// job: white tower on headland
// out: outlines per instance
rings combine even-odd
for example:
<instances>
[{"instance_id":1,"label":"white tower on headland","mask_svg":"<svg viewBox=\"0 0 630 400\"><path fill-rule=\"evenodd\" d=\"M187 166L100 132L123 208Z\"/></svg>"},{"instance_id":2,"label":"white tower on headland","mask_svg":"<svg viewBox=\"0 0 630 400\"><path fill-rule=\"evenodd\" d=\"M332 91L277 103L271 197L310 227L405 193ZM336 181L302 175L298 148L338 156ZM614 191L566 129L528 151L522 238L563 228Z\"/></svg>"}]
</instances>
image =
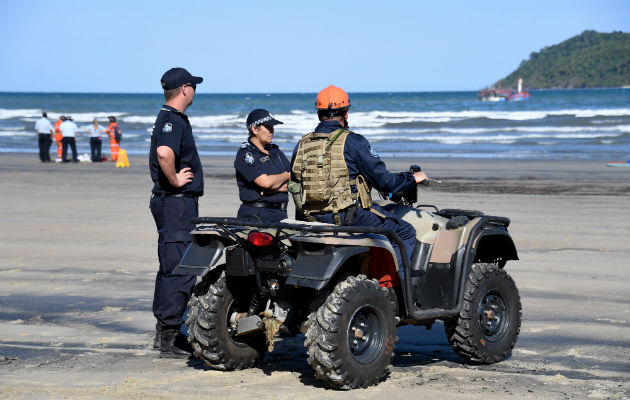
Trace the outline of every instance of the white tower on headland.
<instances>
[{"instance_id":1,"label":"white tower on headland","mask_svg":"<svg viewBox=\"0 0 630 400\"><path fill-rule=\"evenodd\" d=\"M519 78L518 81L518 88L517 92L519 93L522 92L522 82L523 82L522 78Z\"/></svg>"}]
</instances>

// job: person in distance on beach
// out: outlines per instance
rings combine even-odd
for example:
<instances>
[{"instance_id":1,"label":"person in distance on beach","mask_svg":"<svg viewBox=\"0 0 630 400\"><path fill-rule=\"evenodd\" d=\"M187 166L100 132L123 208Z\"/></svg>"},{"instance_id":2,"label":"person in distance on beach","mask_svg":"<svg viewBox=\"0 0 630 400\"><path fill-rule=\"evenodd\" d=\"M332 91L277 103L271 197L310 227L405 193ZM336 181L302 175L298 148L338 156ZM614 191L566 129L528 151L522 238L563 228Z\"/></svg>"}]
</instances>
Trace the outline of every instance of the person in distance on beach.
<instances>
[{"instance_id":1,"label":"person in distance on beach","mask_svg":"<svg viewBox=\"0 0 630 400\"><path fill-rule=\"evenodd\" d=\"M290 178L290 163L282 151L272 142L274 131L274 126L282 123L271 115L266 109L255 109L247 117L246 124L249 134L248 141L241 144L235 158L234 165L239 193L239 197L242 202L237 214L238 218L253 220L259 222L278 222L288 217L286 209L288 200L287 183Z\"/></svg>"},{"instance_id":2,"label":"person in distance on beach","mask_svg":"<svg viewBox=\"0 0 630 400\"><path fill-rule=\"evenodd\" d=\"M110 149L110 153L111 161L115 162L117 160L120 147L120 139L122 135L120 128L114 116L109 116L108 118L110 122L105 131L109 137Z\"/></svg>"},{"instance_id":3,"label":"person in distance on beach","mask_svg":"<svg viewBox=\"0 0 630 400\"><path fill-rule=\"evenodd\" d=\"M66 116L64 121L60 126L60 130L63 137L62 142L63 147L62 150L62 162L70 162L66 159L68 146L70 146L72 153L72 162L75 163L79 162L77 157L76 140L76 133L78 129L77 125L75 124L70 116Z\"/></svg>"},{"instance_id":4,"label":"person in distance on beach","mask_svg":"<svg viewBox=\"0 0 630 400\"><path fill-rule=\"evenodd\" d=\"M101 135L105 130L99 126L97 119L94 119L92 125L86 130L90 135L90 140L91 158L92 162L102 162L101 148L102 150L102 140Z\"/></svg>"},{"instance_id":5,"label":"person in distance on beach","mask_svg":"<svg viewBox=\"0 0 630 400\"><path fill-rule=\"evenodd\" d=\"M185 337L179 332L185 310L196 280L196 276L173 275L174 270L192 239L190 232L195 226L190 222L198 216L198 197L203 195L204 185L202 167L189 121L184 111L192 104L197 84L202 82L203 78L193 76L184 68L173 68L164 73L161 79L161 84L164 91L165 103L159 112L152 131L149 161L151 179L154 184L150 201L150 208L156 224L158 235L158 256L160 266L156 277L153 304L153 313L157 320L154 347L160 349L160 357L175 358L185 358L191 354Z\"/></svg>"},{"instance_id":6,"label":"person in distance on beach","mask_svg":"<svg viewBox=\"0 0 630 400\"><path fill-rule=\"evenodd\" d=\"M292 178L288 188L294 199L297 211L307 220L350 226L361 226L389 228L397 233L404 242L409 262L415 245L415 228L395 215L372 203L370 194L372 186L382 192L394 193L414 188L419 183L427 179L423 172L411 173L407 172L396 174L388 172L384 163L368 141L362 136L348 130L348 124L350 101L347 94L343 89L330 85L318 94L315 104L320 122L312 133L305 135L296 146L292 158ZM402 265L401 253L397 243L392 242L399 264ZM320 173L330 167L330 173Z\"/></svg>"},{"instance_id":7,"label":"person in distance on beach","mask_svg":"<svg viewBox=\"0 0 630 400\"><path fill-rule=\"evenodd\" d=\"M65 121L66 117L62 115L61 115L58 120L54 123L54 137L57 147L57 156L56 161L57 163L62 162L62 154L63 144L62 142L63 136L60 129L61 124Z\"/></svg>"},{"instance_id":8,"label":"person in distance on beach","mask_svg":"<svg viewBox=\"0 0 630 400\"><path fill-rule=\"evenodd\" d=\"M37 121L35 125L35 129L38 133L39 157L41 162L50 162L51 160L49 152L52 143L53 135L53 127L47 117L47 113L43 112L41 118Z\"/></svg>"}]
</instances>

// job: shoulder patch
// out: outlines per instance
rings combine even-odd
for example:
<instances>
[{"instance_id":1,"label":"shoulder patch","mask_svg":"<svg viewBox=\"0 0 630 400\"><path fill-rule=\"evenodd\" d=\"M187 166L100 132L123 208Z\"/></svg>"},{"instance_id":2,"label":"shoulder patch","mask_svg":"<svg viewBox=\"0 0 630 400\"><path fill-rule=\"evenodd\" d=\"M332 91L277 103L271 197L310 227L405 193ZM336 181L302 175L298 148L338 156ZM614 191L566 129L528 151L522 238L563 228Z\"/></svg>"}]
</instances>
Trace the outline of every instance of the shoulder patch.
<instances>
[{"instance_id":1,"label":"shoulder patch","mask_svg":"<svg viewBox=\"0 0 630 400\"><path fill-rule=\"evenodd\" d=\"M370 154L371 155L376 158L380 157L379 156L377 152L373 149L372 145L368 143L367 148Z\"/></svg>"},{"instance_id":2,"label":"shoulder patch","mask_svg":"<svg viewBox=\"0 0 630 400\"><path fill-rule=\"evenodd\" d=\"M241 142L240 148L243 149L247 148L249 146L248 142L243 142L242 144Z\"/></svg>"},{"instance_id":3,"label":"shoulder patch","mask_svg":"<svg viewBox=\"0 0 630 400\"><path fill-rule=\"evenodd\" d=\"M172 126L173 125L169 122L170 123L165 123L162 130L163 133L171 133L173 129Z\"/></svg>"},{"instance_id":4,"label":"shoulder patch","mask_svg":"<svg viewBox=\"0 0 630 400\"><path fill-rule=\"evenodd\" d=\"M254 164L255 160L253 155L251 152L247 152L243 155L243 159L246 164L246 165L250 166Z\"/></svg>"}]
</instances>

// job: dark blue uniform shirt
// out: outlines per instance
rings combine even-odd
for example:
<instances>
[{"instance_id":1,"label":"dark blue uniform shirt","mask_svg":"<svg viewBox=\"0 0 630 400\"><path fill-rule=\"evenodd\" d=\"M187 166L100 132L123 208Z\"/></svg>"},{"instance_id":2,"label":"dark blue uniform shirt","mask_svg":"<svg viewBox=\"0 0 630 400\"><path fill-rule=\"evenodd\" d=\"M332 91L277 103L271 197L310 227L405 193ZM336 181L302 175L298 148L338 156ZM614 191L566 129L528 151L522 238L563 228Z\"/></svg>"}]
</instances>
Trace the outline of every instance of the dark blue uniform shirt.
<instances>
[{"instance_id":1,"label":"dark blue uniform shirt","mask_svg":"<svg viewBox=\"0 0 630 400\"><path fill-rule=\"evenodd\" d=\"M394 174L387 171L385 163L380 158L372 148L371 144L361 135L352 133L347 136L344 149L344 156L349 172L350 177L354 178L358 175L364 176L369 184L377 190L388 193L394 193L414 188L416 184L415 179L411 173L407 172ZM319 133L331 133L343 127L339 122L333 120L325 121L319 123L314 132ZM292 164L294 161L299 143L294 150L292 158ZM356 192L356 188L353 187L351 191Z\"/></svg>"},{"instance_id":2,"label":"dark blue uniform shirt","mask_svg":"<svg viewBox=\"0 0 630 400\"><path fill-rule=\"evenodd\" d=\"M204 186L202 166L197 150L190 123L186 115L169 106L164 105L158 115L152 131L150 153L149 158L150 172L154 185L152 192L158 194L188 193L198 196L203 195ZM179 172L182 168L190 167L194 176L191 182L180 188L176 188L171 185L159 165L157 151L159 146L169 146L175 154L175 171Z\"/></svg>"},{"instance_id":3,"label":"dark blue uniform shirt","mask_svg":"<svg viewBox=\"0 0 630 400\"><path fill-rule=\"evenodd\" d=\"M269 153L268 155L264 153L249 141L242 143L236 155L234 165L240 200L244 203L255 202L280 203L288 203L288 192L278 192L268 195L260 195L261 188L254 183L255 179L264 174L271 175L280 174L291 170L290 163L282 151L274 144L268 144L265 148Z\"/></svg>"}]
</instances>

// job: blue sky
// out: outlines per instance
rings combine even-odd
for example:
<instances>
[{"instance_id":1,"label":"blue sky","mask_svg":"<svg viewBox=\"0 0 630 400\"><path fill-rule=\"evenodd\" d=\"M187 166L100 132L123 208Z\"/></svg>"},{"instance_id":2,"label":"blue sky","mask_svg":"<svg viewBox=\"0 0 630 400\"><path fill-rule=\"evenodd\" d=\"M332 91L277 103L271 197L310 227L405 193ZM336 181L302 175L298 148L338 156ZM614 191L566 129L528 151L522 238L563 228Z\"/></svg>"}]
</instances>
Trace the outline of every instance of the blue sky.
<instances>
[{"instance_id":1,"label":"blue sky","mask_svg":"<svg viewBox=\"0 0 630 400\"><path fill-rule=\"evenodd\" d=\"M205 79L198 91L202 93L230 93L315 92L331 83L352 92L476 90L506 76L533 52L560 42L589 29L605 32L630 31L630 0L433 1L329 1L309 2L287 1L140 1L0 0L0 55L0 91L53 92L100 92L151 93L160 92L159 79L164 71L173 66L182 66Z\"/></svg>"}]
</instances>

